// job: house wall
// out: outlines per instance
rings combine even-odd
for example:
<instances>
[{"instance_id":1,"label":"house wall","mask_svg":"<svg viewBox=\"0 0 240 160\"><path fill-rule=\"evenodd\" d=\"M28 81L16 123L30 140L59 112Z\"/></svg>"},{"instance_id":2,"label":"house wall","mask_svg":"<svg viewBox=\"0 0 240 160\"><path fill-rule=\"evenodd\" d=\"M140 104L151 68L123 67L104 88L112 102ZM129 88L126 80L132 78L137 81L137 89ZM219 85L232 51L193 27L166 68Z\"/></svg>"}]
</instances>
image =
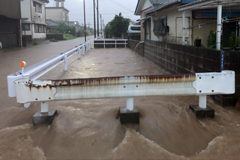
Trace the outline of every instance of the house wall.
<instances>
[{"instance_id":1,"label":"house wall","mask_svg":"<svg viewBox=\"0 0 240 160\"><path fill-rule=\"evenodd\" d=\"M25 18L23 19L27 18L28 19L23 21L25 22L31 22L32 18L31 20L31 8L29 8L33 6L32 5L31 0L22 0L21 3L21 18Z\"/></svg>"},{"instance_id":2,"label":"house wall","mask_svg":"<svg viewBox=\"0 0 240 160\"><path fill-rule=\"evenodd\" d=\"M145 20L141 20L141 24L140 22L141 26L141 41L144 41L145 39L145 28L143 27L144 25L142 24L146 21ZM141 18L142 18L146 17L145 13L153 8L151 7L149 8L148 8L144 10L141 11Z\"/></svg>"},{"instance_id":3,"label":"house wall","mask_svg":"<svg viewBox=\"0 0 240 160\"><path fill-rule=\"evenodd\" d=\"M19 29L20 20L11 18L1 17L0 15L0 42L2 43L3 47L8 47L19 46L20 40L19 32L20 28Z\"/></svg>"},{"instance_id":4,"label":"house wall","mask_svg":"<svg viewBox=\"0 0 240 160\"><path fill-rule=\"evenodd\" d=\"M20 24L21 14L20 1L18 0L0 0L0 42L2 43L3 47L6 47L19 46L20 42Z\"/></svg>"},{"instance_id":5,"label":"house wall","mask_svg":"<svg viewBox=\"0 0 240 160\"><path fill-rule=\"evenodd\" d=\"M207 42L209 34L209 33L211 30L216 31L217 23L215 23L217 22L206 25L201 26L201 28L197 27L193 28L193 45L194 43L194 39L195 41L196 37L200 37L202 40L202 44L205 46L207 46ZM200 24L205 23L216 20L217 19L194 19L193 22L193 26Z\"/></svg>"},{"instance_id":6,"label":"house wall","mask_svg":"<svg viewBox=\"0 0 240 160\"><path fill-rule=\"evenodd\" d=\"M161 41L165 40L169 42L176 43L181 43L182 41L182 12L180 12L176 9L178 8L172 8L174 9L162 10L157 12L153 14L151 14L152 18L151 19L151 40L154 40ZM167 24L169 27L169 34L164 36L156 36L153 31L154 27L154 23L153 19L156 18L160 17L164 17L166 16L167 18ZM186 22L185 26L187 27L192 26L192 20L191 22L192 16L192 11L185 11ZM187 30L186 29L185 36L188 41L187 44L190 45L192 45L192 33L191 29Z\"/></svg>"},{"instance_id":7,"label":"house wall","mask_svg":"<svg viewBox=\"0 0 240 160\"><path fill-rule=\"evenodd\" d=\"M0 0L0 16L4 16L10 18L16 19L20 19L21 17L20 4L19 0Z\"/></svg>"},{"instance_id":8,"label":"house wall","mask_svg":"<svg viewBox=\"0 0 240 160\"><path fill-rule=\"evenodd\" d=\"M30 31L26 31L22 30L22 35L25 36L31 36L32 39L45 39L46 37L46 33L35 33L34 29L34 25L37 24L43 25L46 26L46 14L44 1L38 0L22 0L21 3L21 8L22 18L27 18L27 20L23 20L23 24L25 23L30 24ZM34 2L40 3L42 7L42 11L41 12L37 12L35 7L34 6Z\"/></svg>"},{"instance_id":9,"label":"house wall","mask_svg":"<svg viewBox=\"0 0 240 160\"><path fill-rule=\"evenodd\" d=\"M69 21L68 11L67 11L62 8L48 8L46 9L47 19L50 19L54 21Z\"/></svg>"},{"instance_id":10,"label":"house wall","mask_svg":"<svg viewBox=\"0 0 240 160\"><path fill-rule=\"evenodd\" d=\"M39 24L46 24L46 18L45 5L43 1L38 0L34 0L31 2L32 12L32 21ZM37 2L41 4L42 4L42 13L39 13L35 11L35 7L33 6L33 2Z\"/></svg>"},{"instance_id":11,"label":"house wall","mask_svg":"<svg viewBox=\"0 0 240 160\"><path fill-rule=\"evenodd\" d=\"M149 9L147 8L152 7L148 0L145 0L143 5L142 10Z\"/></svg>"}]
</instances>

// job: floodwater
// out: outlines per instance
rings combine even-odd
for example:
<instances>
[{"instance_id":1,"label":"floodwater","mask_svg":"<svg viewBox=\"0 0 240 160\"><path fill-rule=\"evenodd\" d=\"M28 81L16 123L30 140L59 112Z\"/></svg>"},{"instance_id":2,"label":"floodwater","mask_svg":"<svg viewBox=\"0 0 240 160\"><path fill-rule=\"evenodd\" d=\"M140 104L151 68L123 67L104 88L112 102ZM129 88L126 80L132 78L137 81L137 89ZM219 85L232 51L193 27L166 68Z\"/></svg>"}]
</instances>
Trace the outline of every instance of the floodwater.
<instances>
[{"instance_id":1,"label":"floodwater","mask_svg":"<svg viewBox=\"0 0 240 160\"><path fill-rule=\"evenodd\" d=\"M58 115L54 120L52 125L46 126L32 126L31 121L32 115L40 109L40 104L34 103L30 108L26 109L18 104L11 106L2 108L0 114L0 160L11 159L20 159L24 160L31 159L47 160L84 159L174 159L184 160L191 159L195 160L206 159L234 160L240 159L240 112L235 109L224 109L214 103L211 98L208 98L208 105L216 110L215 119L208 119L198 120L188 108L190 104L198 104L198 97L194 96L184 96L180 97L172 96L153 96L151 97L140 97L134 98L134 105L139 108L140 116L140 125L121 125L119 119L118 111L119 107L125 106L126 98L102 99L81 100L50 102L50 109L58 109ZM169 74L151 62L128 49L101 49L90 51L79 60L72 58L68 71L63 72L63 64L42 77L41 79L76 78L82 78L112 76L146 75Z\"/></svg>"}]
</instances>

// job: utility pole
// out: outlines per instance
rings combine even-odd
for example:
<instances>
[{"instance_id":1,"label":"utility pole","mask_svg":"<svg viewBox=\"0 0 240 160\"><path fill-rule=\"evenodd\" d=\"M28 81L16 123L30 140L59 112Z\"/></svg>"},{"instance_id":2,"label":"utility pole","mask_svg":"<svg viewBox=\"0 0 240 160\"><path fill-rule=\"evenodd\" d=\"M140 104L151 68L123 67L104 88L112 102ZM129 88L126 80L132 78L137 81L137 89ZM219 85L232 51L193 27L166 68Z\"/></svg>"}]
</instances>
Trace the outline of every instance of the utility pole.
<instances>
[{"instance_id":1,"label":"utility pole","mask_svg":"<svg viewBox=\"0 0 240 160\"><path fill-rule=\"evenodd\" d=\"M102 33L102 15L100 13L100 20L101 24L100 22L101 28L101 35Z\"/></svg>"},{"instance_id":2,"label":"utility pole","mask_svg":"<svg viewBox=\"0 0 240 160\"><path fill-rule=\"evenodd\" d=\"M85 43L86 41L86 21L85 8L85 0L83 0L84 10L84 29L85 39Z\"/></svg>"},{"instance_id":3,"label":"utility pole","mask_svg":"<svg viewBox=\"0 0 240 160\"><path fill-rule=\"evenodd\" d=\"M96 38L96 26L95 13L95 8L96 10L95 5L95 0L93 0L93 4L94 18L94 38Z\"/></svg>"},{"instance_id":4,"label":"utility pole","mask_svg":"<svg viewBox=\"0 0 240 160\"><path fill-rule=\"evenodd\" d=\"M98 0L97 1L97 36L99 36L99 4Z\"/></svg>"}]
</instances>

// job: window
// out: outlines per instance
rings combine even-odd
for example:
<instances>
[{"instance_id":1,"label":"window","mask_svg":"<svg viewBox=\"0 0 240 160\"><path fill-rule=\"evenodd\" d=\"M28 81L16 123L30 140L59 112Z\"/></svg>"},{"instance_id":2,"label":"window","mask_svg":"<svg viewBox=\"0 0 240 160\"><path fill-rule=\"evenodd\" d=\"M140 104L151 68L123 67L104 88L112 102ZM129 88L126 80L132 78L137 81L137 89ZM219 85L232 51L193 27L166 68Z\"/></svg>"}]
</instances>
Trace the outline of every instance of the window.
<instances>
[{"instance_id":1,"label":"window","mask_svg":"<svg viewBox=\"0 0 240 160\"><path fill-rule=\"evenodd\" d=\"M25 31L30 31L30 24L22 24L22 30Z\"/></svg>"},{"instance_id":2,"label":"window","mask_svg":"<svg viewBox=\"0 0 240 160\"><path fill-rule=\"evenodd\" d=\"M35 24L34 27L35 33L46 33L46 26L38 24Z\"/></svg>"},{"instance_id":3,"label":"window","mask_svg":"<svg viewBox=\"0 0 240 160\"><path fill-rule=\"evenodd\" d=\"M36 24L34 26L35 33L39 33L39 26L40 25Z\"/></svg>"},{"instance_id":4,"label":"window","mask_svg":"<svg viewBox=\"0 0 240 160\"><path fill-rule=\"evenodd\" d=\"M131 30L136 31L140 31L142 29L139 27L131 27Z\"/></svg>"},{"instance_id":5,"label":"window","mask_svg":"<svg viewBox=\"0 0 240 160\"><path fill-rule=\"evenodd\" d=\"M35 7L35 12L42 13L42 5L36 2L33 2L33 6Z\"/></svg>"}]
</instances>

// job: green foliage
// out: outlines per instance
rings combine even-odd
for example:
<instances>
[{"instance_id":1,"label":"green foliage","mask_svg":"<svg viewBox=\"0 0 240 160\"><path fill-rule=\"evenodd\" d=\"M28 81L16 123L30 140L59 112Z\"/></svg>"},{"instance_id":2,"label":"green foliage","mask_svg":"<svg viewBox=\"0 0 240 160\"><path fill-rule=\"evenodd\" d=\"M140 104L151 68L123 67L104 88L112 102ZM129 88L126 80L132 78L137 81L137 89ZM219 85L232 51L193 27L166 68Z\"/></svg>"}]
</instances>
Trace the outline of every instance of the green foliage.
<instances>
[{"instance_id":1,"label":"green foliage","mask_svg":"<svg viewBox=\"0 0 240 160\"><path fill-rule=\"evenodd\" d=\"M60 23L57 27L57 32L60 33L65 34L63 33L75 35L76 30L75 26L68 26L64 23Z\"/></svg>"},{"instance_id":2,"label":"green foliage","mask_svg":"<svg viewBox=\"0 0 240 160\"><path fill-rule=\"evenodd\" d=\"M109 22L105 27L104 31L106 39L107 38L111 38L112 36L110 32L111 27Z\"/></svg>"},{"instance_id":3,"label":"green foliage","mask_svg":"<svg viewBox=\"0 0 240 160\"><path fill-rule=\"evenodd\" d=\"M54 38L53 38L49 40L52 42L59 42Z\"/></svg>"},{"instance_id":4,"label":"green foliage","mask_svg":"<svg viewBox=\"0 0 240 160\"><path fill-rule=\"evenodd\" d=\"M208 41L208 47L211 48L216 48L216 33L212 32L214 31L212 29L209 33L208 39L207 43Z\"/></svg>"},{"instance_id":5,"label":"green foliage","mask_svg":"<svg viewBox=\"0 0 240 160\"><path fill-rule=\"evenodd\" d=\"M128 27L129 23L129 19L124 18L120 12L119 15L115 15L114 19L105 27L105 34L109 34L111 36L117 37L121 37L121 35L127 32Z\"/></svg>"},{"instance_id":6,"label":"green foliage","mask_svg":"<svg viewBox=\"0 0 240 160\"><path fill-rule=\"evenodd\" d=\"M194 39L196 40L201 40L201 37L199 36Z\"/></svg>"},{"instance_id":7,"label":"green foliage","mask_svg":"<svg viewBox=\"0 0 240 160\"><path fill-rule=\"evenodd\" d=\"M34 40L33 43L34 46L39 44Z\"/></svg>"},{"instance_id":8,"label":"green foliage","mask_svg":"<svg viewBox=\"0 0 240 160\"><path fill-rule=\"evenodd\" d=\"M235 50L236 48L239 44L239 37L236 37L236 36L235 32L231 32L228 43L228 46L229 50Z\"/></svg>"},{"instance_id":9,"label":"green foliage","mask_svg":"<svg viewBox=\"0 0 240 160\"><path fill-rule=\"evenodd\" d=\"M64 34L63 37L64 41L65 40L75 39L76 37L69 34Z\"/></svg>"}]
</instances>

